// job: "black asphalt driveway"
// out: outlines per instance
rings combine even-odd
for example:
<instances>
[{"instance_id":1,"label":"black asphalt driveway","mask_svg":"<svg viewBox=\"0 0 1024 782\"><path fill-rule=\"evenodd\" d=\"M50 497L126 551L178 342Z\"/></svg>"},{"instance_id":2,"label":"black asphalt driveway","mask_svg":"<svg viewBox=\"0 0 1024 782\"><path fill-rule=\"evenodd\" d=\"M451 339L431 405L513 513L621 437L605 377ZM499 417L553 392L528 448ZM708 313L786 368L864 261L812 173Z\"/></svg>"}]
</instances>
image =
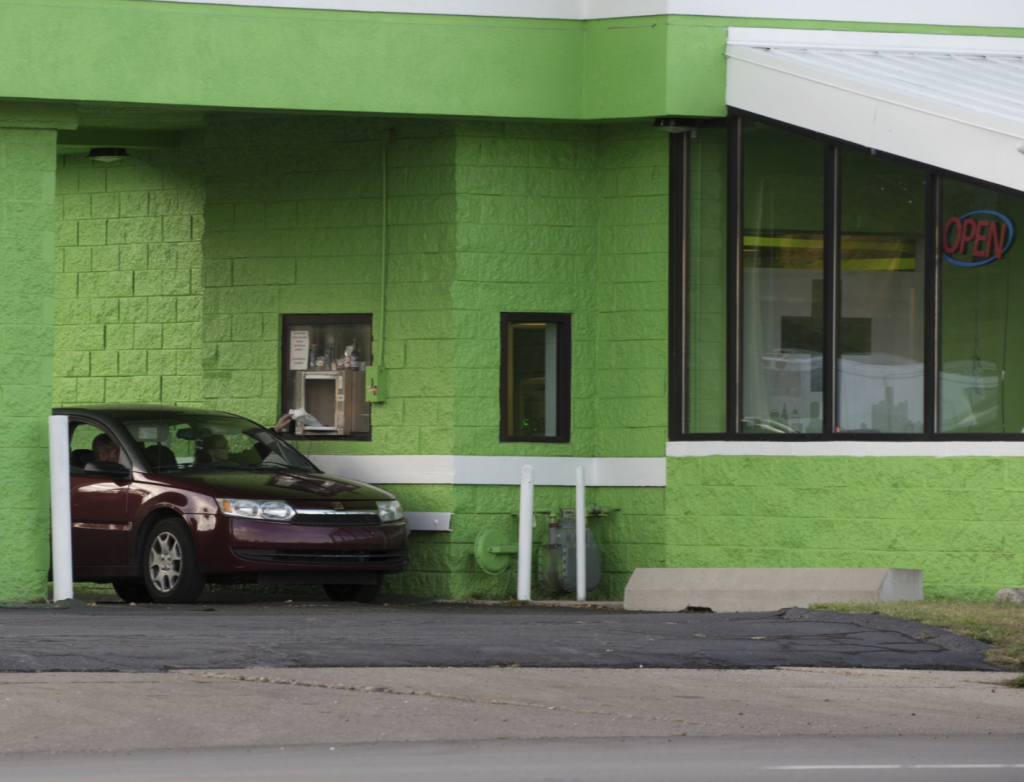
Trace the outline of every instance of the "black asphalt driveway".
<instances>
[{"instance_id":1,"label":"black asphalt driveway","mask_svg":"<svg viewBox=\"0 0 1024 782\"><path fill-rule=\"evenodd\" d=\"M173 607L102 602L94 606L6 608L0 611L0 672L70 671L112 671L139 672L178 669L270 667L463 666L729 668L805 666L975 670L998 670L984 662L986 644L913 622L884 617L791 609L776 612L727 614L637 613L601 608L460 604L384 605L295 602L212 603Z\"/></svg>"}]
</instances>

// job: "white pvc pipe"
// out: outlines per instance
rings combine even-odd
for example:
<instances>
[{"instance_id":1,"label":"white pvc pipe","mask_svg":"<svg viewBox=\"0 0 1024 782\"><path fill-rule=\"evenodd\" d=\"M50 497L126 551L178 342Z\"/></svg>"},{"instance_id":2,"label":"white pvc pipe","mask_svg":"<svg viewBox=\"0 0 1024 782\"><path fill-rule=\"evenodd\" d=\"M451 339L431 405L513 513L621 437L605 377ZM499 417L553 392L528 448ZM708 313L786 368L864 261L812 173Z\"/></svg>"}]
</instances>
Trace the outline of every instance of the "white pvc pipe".
<instances>
[{"instance_id":1,"label":"white pvc pipe","mask_svg":"<svg viewBox=\"0 0 1024 782\"><path fill-rule=\"evenodd\" d=\"M577 601L584 601L586 597L586 534L585 483L584 468L581 466L576 468L576 507L575 511L576 531L576 553Z\"/></svg>"},{"instance_id":2,"label":"white pvc pipe","mask_svg":"<svg viewBox=\"0 0 1024 782\"><path fill-rule=\"evenodd\" d=\"M51 529L53 600L57 601L73 599L73 576L71 530L70 467L69 428L67 416L49 416L50 481L51 497Z\"/></svg>"},{"instance_id":3,"label":"white pvc pipe","mask_svg":"<svg viewBox=\"0 0 1024 782\"><path fill-rule=\"evenodd\" d=\"M532 550L533 538L533 468L529 465L523 465L521 475L520 507L519 514L518 571L517 592L517 599L529 601L531 597Z\"/></svg>"}]
</instances>

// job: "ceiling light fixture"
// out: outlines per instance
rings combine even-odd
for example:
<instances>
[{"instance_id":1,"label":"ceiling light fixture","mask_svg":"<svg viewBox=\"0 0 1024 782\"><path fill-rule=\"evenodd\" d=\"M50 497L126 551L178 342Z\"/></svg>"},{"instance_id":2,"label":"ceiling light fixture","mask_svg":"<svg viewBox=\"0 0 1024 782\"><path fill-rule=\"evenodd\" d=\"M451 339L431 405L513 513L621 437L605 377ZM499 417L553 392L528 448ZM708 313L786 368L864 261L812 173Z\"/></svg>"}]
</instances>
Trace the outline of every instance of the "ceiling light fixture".
<instances>
[{"instance_id":1,"label":"ceiling light fixture","mask_svg":"<svg viewBox=\"0 0 1024 782\"><path fill-rule=\"evenodd\" d=\"M130 156L125 148L92 148L88 154L87 158L98 162L107 163L117 162Z\"/></svg>"}]
</instances>

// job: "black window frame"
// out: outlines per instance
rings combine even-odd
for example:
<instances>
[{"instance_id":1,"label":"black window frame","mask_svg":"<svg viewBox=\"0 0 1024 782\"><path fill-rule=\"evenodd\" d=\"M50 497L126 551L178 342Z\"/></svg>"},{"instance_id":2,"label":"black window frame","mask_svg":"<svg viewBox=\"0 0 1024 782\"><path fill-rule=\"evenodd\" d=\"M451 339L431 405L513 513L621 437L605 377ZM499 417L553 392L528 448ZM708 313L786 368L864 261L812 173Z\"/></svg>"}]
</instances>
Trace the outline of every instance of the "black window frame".
<instances>
[{"instance_id":1,"label":"black window frame","mask_svg":"<svg viewBox=\"0 0 1024 782\"><path fill-rule=\"evenodd\" d=\"M506 312L502 312L500 319L500 415L499 442L556 443L569 443L571 434L572 317L572 313ZM508 333L510 324L533 322L558 323L557 351L556 436L514 436L506 434L508 423L507 410L509 389L508 384L508 366L509 354Z\"/></svg>"},{"instance_id":2,"label":"black window frame","mask_svg":"<svg viewBox=\"0 0 1024 782\"><path fill-rule=\"evenodd\" d=\"M285 314L281 316L279 380L279 417L288 412L289 408L286 402L290 341L288 337L290 327L306 324L315 325L369 325L371 335L369 365L373 365L374 361L373 318L372 313L363 313L321 314ZM295 433L295 425L290 423L286 430L277 434L288 440L307 441L371 441L373 428L371 415L369 432L346 435L299 435ZM276 422L269 422L266 428L272 428Z\"/></svg>"},{"instance_id":3,"label":"black window frame","mask_svg":"<svg viewBox=\"0 0 1024 782\"><path fill-rule=\"evenodd\" d=\"M939 373L941 365L941 278L940 237L943 181L948 178L1024 199L1024 192L874 149L749 112L730 108L728 113L727 208L727 286L726 430L718 433L689 433L688 367L690 351L688 320L690 312L689 262L690 146L683 134L670 140L669 227L669 441L723 440L796 442L803 441L944 441L1021 441L1024 433L945 433L940 431ZM822 433L796 434L746 433L740 432L742 301L743 187L743 130L746 122L760 123L823 142L825 161L825 280ZM838 322L839 220L842 183L840 153L844 148L868 154L925 172L927 176L925 213L924 432L911 434L836 432L836 393L838 370L836 342Z\"/></svg>"}]
</instances>

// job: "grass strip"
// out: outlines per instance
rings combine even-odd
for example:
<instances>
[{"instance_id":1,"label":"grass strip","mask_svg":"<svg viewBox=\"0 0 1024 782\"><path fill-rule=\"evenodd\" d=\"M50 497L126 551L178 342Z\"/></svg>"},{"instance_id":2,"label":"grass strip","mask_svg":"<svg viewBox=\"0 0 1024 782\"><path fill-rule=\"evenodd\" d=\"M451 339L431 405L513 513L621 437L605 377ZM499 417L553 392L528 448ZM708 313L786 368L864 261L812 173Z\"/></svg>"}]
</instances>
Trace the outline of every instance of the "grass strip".
<instances>
[{"instance_id":1,"label":"grass strip","mask_svg":"<svg viewBox=\"0 0 1024 782\"><path fill-rule=\"evenodd\" d=\"M852 613L868 613L894 617L926 624L985 642L995 647L985 656L989 663L1013 670L1024 670L1024 604L1004 603L982 603L945 599L930 599L925 601L874 603L820 603L811 605L810 609Z\"/></svg>"}]
</instances>

